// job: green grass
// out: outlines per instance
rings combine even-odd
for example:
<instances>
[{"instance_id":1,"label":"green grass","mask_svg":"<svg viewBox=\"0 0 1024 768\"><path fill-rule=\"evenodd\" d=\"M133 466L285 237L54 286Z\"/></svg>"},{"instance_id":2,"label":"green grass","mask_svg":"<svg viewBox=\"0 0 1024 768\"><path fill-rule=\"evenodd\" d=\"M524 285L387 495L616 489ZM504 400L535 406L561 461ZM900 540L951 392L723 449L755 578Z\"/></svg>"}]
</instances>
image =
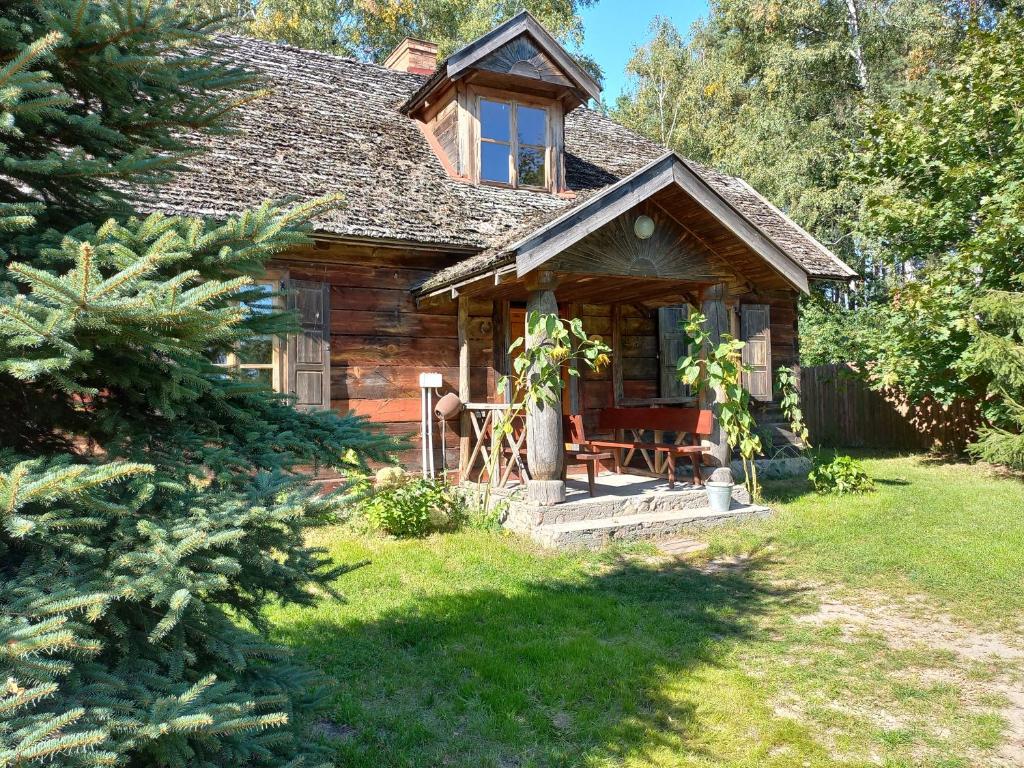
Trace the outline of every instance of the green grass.
<instances>
[{"instance_id":1,"label":"green grass","mask_svg":"<svg viewBox=\"0 0 1024 768\"><path fill-rule=\"evenodd\" d=\"M340 529L321 532L317 539L340 562L370 561L338 582L348 601L325 600L313 608L281 608L271 615L277 637L303 652L339 683L331 718L344 736L337 743L339 765L451 767L648 766L984 766L1001 739L1000 696L980 696L976 684L997 672L983 664L969 668L953 656L920 648L891 648L870 630L851 635L796 619L817 609L817 594L804 583L814 579L876 589L899 588L927 593L942 605L972 616L970 589L988 601L978 615L990 617L999 601L1017 611L1021 565L1005 549L1021 541L1024 521L1015 513L1022 486L1006 480L993 483L972 468L928 465L916 459L881 459L868 463L881 488L869 498L829 500L790 491L778 517L763 525L716 536L715 548L760 550L745 568L706 570L686 562L655 557L650 547L581 554L551 554L501 532L469 531L407 542L355 535Z\"/></svg>"},{"instance_id":2,"label":"green grass","mask_svg":"<svg viewBox=\"0 0 1024 768\"><path fill-rule=\"evenodd\" d=\"M769 485L766 492L770 504L781 513L767 522L712 537L715 551L771 546L781 554L789 570L796 576L837 580L856 587L873 586L902 593L918 592L940 601L945 608L965 618L989 622L1018 624L1024 615L1024 505L1024 480L996 476L991 470L961 463L944 463L920 456L863 459L878 488L875 493L835 498L818 496L803 483Z\"/></svg>"}]
</instances>

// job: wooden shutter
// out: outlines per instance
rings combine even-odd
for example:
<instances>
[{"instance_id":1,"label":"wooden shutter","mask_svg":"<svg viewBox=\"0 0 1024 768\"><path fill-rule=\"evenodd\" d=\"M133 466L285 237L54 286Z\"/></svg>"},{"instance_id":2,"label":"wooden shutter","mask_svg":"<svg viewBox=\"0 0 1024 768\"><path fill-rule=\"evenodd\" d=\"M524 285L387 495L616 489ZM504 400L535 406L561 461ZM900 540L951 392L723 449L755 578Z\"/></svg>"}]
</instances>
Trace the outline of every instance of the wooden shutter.
<instances>
[{"instance_id":1,"label":"wooden shutter","mask_svg":"<svg viewBox=\"0 0 1024 768\"><path fill-rule=\"evenodd\" d=\"M680 381L677 371L678 359L686 354L687 337L683 327L689 315L689 307L683 306L658 308L658 319L660 376L660 385L659 394L660 398L683 397L688 394L688 388Z\"/></svg>"},{"instance_id":2,"label":"wooden shutter","mask_svg":"<svg viewBox=\"0 0 1024 768\"><path fill-rule=\"evenodd\" d=\"M289 337L287 344L287 391L296 396L296 406L305 409L330 408L330 326L329 285L322 282L291 280L289 284L289 308L298 312L301 329L300 333Z\"/></svg>"},{"instance_id":3,"label":"wooden shutter","mask_svg":"<svg viewBox=\"0 0 1024 768\"><path fill-rule=\"evenodd\" d=\"M741 305L741 338L746 344L742 352L742 361L751 368L749 373L744 374L743 381L752 398L763 401L771 401L773 395L772 386L770 310L768 305L752 304Z\"/></svg>"}]
</instances>

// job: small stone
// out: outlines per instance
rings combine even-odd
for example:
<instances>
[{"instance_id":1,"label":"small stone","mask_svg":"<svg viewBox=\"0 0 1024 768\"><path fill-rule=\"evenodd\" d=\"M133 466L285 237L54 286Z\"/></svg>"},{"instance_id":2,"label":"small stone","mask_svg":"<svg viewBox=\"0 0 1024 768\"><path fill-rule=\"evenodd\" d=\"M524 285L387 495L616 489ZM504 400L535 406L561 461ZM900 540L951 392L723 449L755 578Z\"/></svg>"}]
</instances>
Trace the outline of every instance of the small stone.
<instances>
[{"instance_id":1,"label":"small stone","mask_svg":"<svg viewBox=\"0 0 1024 768\"><path fill-rule=\"evenodd\" d=\"M709 482L722 483L735 483L731 469L727 467L719 467L712 472L709 478Z\"/></svg>"}]
</instances>

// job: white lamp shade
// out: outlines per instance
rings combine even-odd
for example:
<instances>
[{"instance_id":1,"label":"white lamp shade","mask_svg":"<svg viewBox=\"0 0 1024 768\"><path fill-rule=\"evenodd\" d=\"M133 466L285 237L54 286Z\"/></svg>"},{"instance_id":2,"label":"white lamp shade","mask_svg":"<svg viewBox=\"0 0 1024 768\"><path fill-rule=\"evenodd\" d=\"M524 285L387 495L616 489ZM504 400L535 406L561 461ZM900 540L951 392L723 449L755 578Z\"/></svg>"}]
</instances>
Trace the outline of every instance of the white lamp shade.
<instances>
[{"instance_id":1,"label":"white lamp shade","mask_svg":"<svg viewBox=\"0 0 1024 768\"><path fill-rule=\"evenodd\" d=\"M641 215L635 220L634 227L634 233L640 240L645 240L649 238L653 235L655 227L655 223L653 219L646 215Z\"/></svg>"}]
</instances>

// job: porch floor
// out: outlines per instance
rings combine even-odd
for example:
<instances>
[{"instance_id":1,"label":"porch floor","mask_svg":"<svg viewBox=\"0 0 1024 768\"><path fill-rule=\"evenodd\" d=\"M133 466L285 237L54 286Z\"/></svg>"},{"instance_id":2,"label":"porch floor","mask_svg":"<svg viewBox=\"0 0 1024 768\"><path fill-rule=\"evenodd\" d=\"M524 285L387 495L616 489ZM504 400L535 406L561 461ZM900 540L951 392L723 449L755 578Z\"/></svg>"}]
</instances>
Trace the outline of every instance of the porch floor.
<instances>
[{"instance_id":1,"label":"porch floor","mask_svg":"<svg viewBox=\"0 0 1024 768\"><path fill-rule=\"evenodd\" d=\"M546 546L561 548L596 548L612 542L663 538L712 526L764 516L772 512L768 508L751 504L745 487L735 486L731 508L726 512L714 512L707 504L706 490L688 483L678 483L670 490L666 479L638 475L606 473L598 476L594 498L589 495L585 476L569 475L566 485L566 502L552 506L542 507L523 499L514 482L494 494L507 499L508 509L505 526L527 535Z\"/></svg>"}]
</instances>

